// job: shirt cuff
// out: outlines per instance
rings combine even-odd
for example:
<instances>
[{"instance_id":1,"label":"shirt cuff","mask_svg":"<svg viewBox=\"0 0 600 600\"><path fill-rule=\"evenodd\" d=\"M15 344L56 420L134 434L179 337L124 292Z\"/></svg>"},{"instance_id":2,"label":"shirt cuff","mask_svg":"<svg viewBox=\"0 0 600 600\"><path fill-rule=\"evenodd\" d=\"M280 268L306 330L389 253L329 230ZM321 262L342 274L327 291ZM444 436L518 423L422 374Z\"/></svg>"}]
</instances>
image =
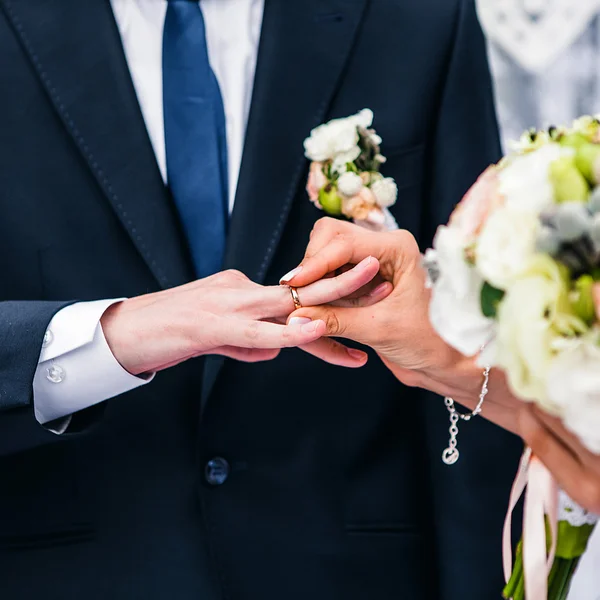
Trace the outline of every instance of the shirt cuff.
<instances>
[{"instance_id":1,"label":"shirt cuff","mask_svg":"<svg viewBox=\"0 0 600 600\"><path fill-rule=\"evenodd\" d=\"M136 377L125 370L114 357L106 340L100 322L101 317L109 307L124 299L114 299L73 304L59 311L52 320L46 332L33 384L33 400L36 419L42 424L63 419L59 424L53 424L52 432L62 433L67 429L70 415L150 382L154 375L146 377Z\"/></svg>"}]
</instances>

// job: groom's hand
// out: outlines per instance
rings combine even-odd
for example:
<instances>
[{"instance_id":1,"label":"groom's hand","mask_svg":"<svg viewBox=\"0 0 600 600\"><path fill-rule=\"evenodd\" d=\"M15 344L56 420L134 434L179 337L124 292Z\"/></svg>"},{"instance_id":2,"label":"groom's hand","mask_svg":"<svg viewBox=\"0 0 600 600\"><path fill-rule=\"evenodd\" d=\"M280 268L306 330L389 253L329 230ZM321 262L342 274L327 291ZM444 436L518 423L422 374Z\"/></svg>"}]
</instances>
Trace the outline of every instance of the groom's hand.
<instances>
[{"instance_id":1,"label":"groom's hand","mask_svg":"<svg viewBox=\"0 0 600 600\"><path fill-rule=\"evenodd\" d=\"M244 274L234 271L228 271L179 287L126 300L109 308L101 319L104 334L115 357L124 368L134 375L162 370L191 358L207 354L219 354L245 361L257 361L275 358L281 348L299 346L331 363L352 367L362 366L367 358L364 352L349 350L331 340L319 340L326 332L325 323L317 319L310 321L295 320L285 325L286 318L295 308L288 286L266 287L253 283ZM378 261L366 256L356 267L332 279L316 282L300 290L302 303L312 305L335 301L356 291L373 279L379 269Z\"/></svg>"}]
</instances>

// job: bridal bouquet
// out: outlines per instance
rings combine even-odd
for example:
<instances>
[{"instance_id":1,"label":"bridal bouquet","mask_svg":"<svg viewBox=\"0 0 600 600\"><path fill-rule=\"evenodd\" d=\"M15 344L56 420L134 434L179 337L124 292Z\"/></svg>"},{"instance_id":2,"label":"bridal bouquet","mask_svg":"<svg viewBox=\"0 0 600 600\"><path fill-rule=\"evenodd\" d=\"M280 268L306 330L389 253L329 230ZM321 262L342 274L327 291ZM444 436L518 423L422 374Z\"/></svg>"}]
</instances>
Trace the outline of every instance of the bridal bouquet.
<instances>
[{"instance_id":1,"label":"bridal bouquet","mask_svg":"<svg viewBox=\"0 0 600 600\"><path fill-rule=\"evenodd\" d=\"M546 132L529 131L501 162L485 171L454 211L448 224L439 228L432 249L424 256L432 290L430 316L435 329L448 343L464 354L473 356L480 352L481 363L503 369L515 395L558 417L593 453L600 453L600 120L584 116L568 128L552 128ZM540 462L526 451L513 490L509 514L527 486L523 540L517 549L517 557L512 570L509 517L504 531L505 571L508 582L504 595L515 600L566 599L571 578L596 522L596 516L586 513L558 489Z\"/></svg>"},{"instance_id":2,"label":"bridal bouquet","mask_svg":"<svg viewBox=\"0 0 600 600\"><path fill-rule=\"evenodd\" d=\"M386 160L380 151L382 139L371 127L373 120L373 112L367 108L355 115L340 119L335 119L314 129L304 143L305 155L311 161L307 190L310 200L320 209L333 217L344 216L351 219L357 224L375 231L395 230L399 227L388 209L397 201L398 189L394 179L381 175L380 167Z\"/></svg>"}]
</instances>

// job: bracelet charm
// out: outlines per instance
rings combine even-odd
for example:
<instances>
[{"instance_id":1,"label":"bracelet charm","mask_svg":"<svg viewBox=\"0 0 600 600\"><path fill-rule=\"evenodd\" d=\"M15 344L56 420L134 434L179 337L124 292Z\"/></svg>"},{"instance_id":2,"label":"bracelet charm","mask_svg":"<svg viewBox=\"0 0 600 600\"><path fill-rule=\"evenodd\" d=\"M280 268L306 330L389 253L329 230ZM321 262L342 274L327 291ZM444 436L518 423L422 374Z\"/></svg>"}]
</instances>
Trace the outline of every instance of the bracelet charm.
<instances>
[{"instance_id":1,"label":"bracelet charm","mask_svg":"<svg viewBox=\"0 0 600 600\"><path fill-rule=\"evenodd\" d=\"M478 404L472 412L464 414L457 411L453 398L446 397L444 401L447 409L450 414L450 426L449 431L450 437L448 447L442 452L442 461L447 465L454 465L460 457L460 453L457 447L458 425L460 419L467 422L481 413L483 404L488 392L488 386L489 380L490 368L488 365L483 372L484 379L479 396Z\"/></svg>"}]
</instances>

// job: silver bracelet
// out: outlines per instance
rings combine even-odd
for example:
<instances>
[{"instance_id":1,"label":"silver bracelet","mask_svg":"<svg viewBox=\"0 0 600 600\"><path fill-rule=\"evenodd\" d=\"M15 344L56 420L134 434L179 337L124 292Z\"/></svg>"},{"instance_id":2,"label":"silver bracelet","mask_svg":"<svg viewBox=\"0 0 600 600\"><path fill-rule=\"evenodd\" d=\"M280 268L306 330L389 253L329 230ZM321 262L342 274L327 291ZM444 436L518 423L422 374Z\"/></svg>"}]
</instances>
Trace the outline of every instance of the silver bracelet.
<instances>
[{"instance_id":1,"label":"silver bracelet","mask_svg":"<svg viewBox=\"0 0 600 600\"><path fill-rule=\"evenodd\" d=\"M484 369L484 381L479 396L478 404L472 412L466 414L460 413L456 410L454 400L448 397L444 399L445 404L450 415L450 426L449 431L450 435L449 446L442 452L442 460L447 465L453 465L458 461L460 454L457 448L458 425L459 419L467 422L481 413L483 404L488 392L488 386L489 380L490 368L489 366Z\"/></svg>"}]
</instances>

